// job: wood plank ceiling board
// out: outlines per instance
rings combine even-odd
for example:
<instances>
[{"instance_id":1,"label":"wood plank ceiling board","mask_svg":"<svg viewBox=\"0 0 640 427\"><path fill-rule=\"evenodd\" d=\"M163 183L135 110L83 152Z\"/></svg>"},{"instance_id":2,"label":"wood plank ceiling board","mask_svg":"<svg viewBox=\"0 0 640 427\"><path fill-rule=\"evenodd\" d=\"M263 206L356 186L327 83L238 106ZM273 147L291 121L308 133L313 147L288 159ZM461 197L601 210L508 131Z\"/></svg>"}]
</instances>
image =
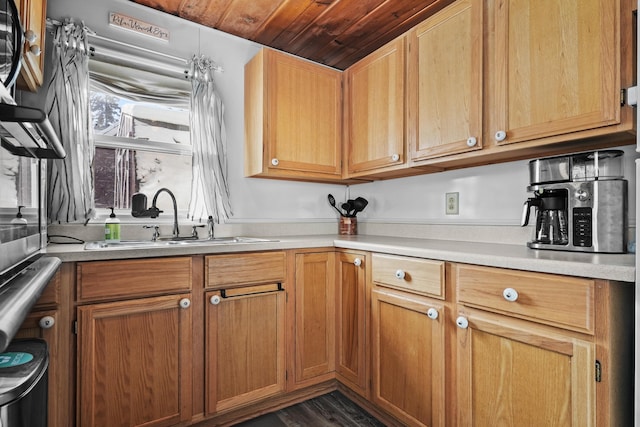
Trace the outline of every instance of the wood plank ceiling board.
<instances>
[{"instance_id":1,"label":"wood plank ceiling board","mask_svg":"<svg viewBox=\"0 0 640 427\"><path fill-rule=\"evenodd\" d=\"M220 0L129 0L188 20L320 63L343 70L430 16L455 0Z\"/></svg>"}]
</instances>

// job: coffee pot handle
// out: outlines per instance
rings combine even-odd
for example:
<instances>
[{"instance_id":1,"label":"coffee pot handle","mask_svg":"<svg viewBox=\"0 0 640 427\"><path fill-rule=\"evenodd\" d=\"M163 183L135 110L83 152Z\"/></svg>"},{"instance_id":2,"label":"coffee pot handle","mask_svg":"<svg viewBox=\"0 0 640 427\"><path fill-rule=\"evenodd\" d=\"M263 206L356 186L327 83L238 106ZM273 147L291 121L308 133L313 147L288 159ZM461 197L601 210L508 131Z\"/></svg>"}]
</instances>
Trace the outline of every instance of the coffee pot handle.
<instances>
[{"instance_id":1,"label":"coffee pot handle","mask_svg":"<svg viewBox=\"0 0 640 427\"><path fill-rule=\"evenodd\" d=\"M521 221L521 225L522 227L527 226L529 222L530 212L530 208L535 206L538 207L540 206L540 199L536 198L528 198L530 199L526 200L523 206L523 209Z\"/></svg>"}]
</instances>

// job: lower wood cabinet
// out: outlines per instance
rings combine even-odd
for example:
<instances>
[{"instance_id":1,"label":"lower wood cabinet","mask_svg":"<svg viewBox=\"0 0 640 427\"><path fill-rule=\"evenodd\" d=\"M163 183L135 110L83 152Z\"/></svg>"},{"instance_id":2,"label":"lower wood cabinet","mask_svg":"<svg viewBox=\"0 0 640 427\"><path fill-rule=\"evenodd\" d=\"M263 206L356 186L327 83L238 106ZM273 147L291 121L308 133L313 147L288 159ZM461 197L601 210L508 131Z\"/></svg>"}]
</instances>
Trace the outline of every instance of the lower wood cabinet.
<instances>
[{"instance_id":1,"label":"lower wood cabinet","mask_svg":"<svg viewBox=\"0 0 640 427\"><path fill-rule=\"evenodd\" d=\"M78 308L78 425L83 427L144 426L167 426L191 420L192 367L192 322L189 294L173 295L86 305Z\"/></svg>"},{"instance_id":2,"label":"lower wood cabinet","mask_svg":"<svg viewBox=\"0 0 640 427\"><path fill-rule=\"evenodd\" d=\"M293 389L333 379L335 374L335 252L331 251L300 253L295 253L295 285L294 312L295 312L292 359L293 363Z\"/></svg>"},{"instance_id":3,"label":"lower wood cabinet","mask_svg":"<svg viewBox=\"0 0 640 427\"><path fill-rule=\"evenodd\" d=\"M483 313L473 312L464 317L469 326L458 331L458 422L458 426L494 425L517 426L595 426L596 401L595 386L595 344L591 342L539 326L535 324Z\"/></svg>"},{"instance_id":4,"label":"lower wood cabinet","mask_svg":"<svg viewBox=\"0 0 640 427\"><path fill-rule=\"evenodd\" d=\"M394 416L408 426L445 426L445 339L444 306L440 301L376 286L371 292L372 316L372 402Z\"/></svg>"},{"instance_id":5,"label":"lower wood cabinet","mask_svg":"<svg viewBox=\"0 0 640 427\"><path fill-rule=\"evenodd\" d=\"M273 397L285 392L286 380L285 364L286 344L285 328L287 287L286 272L287 261L285 252L277 251L205 256L205 302L204 317L205 321L204 334L205 416L212 416Z\"/></svg>"},{"instance_id":6,"label":"lower wood cabinet","mask_svg":"<svg viewBox=\"0 0 640 427\"><path fill-rule=\"evenodd\" d=\"M205 314L205 367L206 375L205 394L206 414L211 415L242 406L284 392L285 388L285 293L280 284L268 284L218 290L206 293L207 303Z\"/></svg>"},{"instance_id":7,"label":"lower wood cabinet","mask_svg":"<svg viewBox=\"0 0 640 427\"><path fill-rule=\"evenodd\" d=\"M369 305L369 294L366 280L367 254L362 252L340 251L336 253L336 275L337 279L336 300L336 374L339 381L357 393L367 398L369 397L370 366L369 359L369 343L370 323L368 319L370 314Z\"/></svg>"}]
</instances>

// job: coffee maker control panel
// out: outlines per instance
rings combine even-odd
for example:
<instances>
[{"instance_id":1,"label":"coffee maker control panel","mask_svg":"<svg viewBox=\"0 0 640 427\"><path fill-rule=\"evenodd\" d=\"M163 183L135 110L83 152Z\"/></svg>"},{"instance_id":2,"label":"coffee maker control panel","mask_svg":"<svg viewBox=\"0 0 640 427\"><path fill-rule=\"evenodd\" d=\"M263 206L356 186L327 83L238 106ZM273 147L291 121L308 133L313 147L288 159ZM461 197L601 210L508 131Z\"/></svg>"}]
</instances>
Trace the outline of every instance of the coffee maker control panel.
<instances>
[{"instance_id":1,"label":"coffee maker control panel","mask_svg":"<svg viewBox=\"0 0 640 427\"><path fill-rule=\"evenodd\" d=\"M573 219L573 245L579 247L592 247L593 243L592 216L592 208L588 207L576 207L572 209Z\"/></svg>"}]
</instances>

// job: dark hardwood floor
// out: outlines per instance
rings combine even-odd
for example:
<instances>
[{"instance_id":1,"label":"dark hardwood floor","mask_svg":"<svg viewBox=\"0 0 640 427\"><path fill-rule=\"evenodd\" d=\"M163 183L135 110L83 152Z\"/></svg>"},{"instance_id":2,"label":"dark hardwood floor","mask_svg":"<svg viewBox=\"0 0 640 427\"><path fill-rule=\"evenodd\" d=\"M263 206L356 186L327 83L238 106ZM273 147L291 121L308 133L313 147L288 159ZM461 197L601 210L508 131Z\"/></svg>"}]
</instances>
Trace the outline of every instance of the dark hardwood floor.
<instances>
[{"instance_id":1,"label":"dark hardwood floor","mask_svg":"<svg viewBox=\"0 0 640 427\"><path fill-rule=\"evenodd\" d=\"M236 425L235 427L361 427L384 427L384 425L347 398L341 392L336 391L301 403Z\"/></svg>"}]
</instances>

